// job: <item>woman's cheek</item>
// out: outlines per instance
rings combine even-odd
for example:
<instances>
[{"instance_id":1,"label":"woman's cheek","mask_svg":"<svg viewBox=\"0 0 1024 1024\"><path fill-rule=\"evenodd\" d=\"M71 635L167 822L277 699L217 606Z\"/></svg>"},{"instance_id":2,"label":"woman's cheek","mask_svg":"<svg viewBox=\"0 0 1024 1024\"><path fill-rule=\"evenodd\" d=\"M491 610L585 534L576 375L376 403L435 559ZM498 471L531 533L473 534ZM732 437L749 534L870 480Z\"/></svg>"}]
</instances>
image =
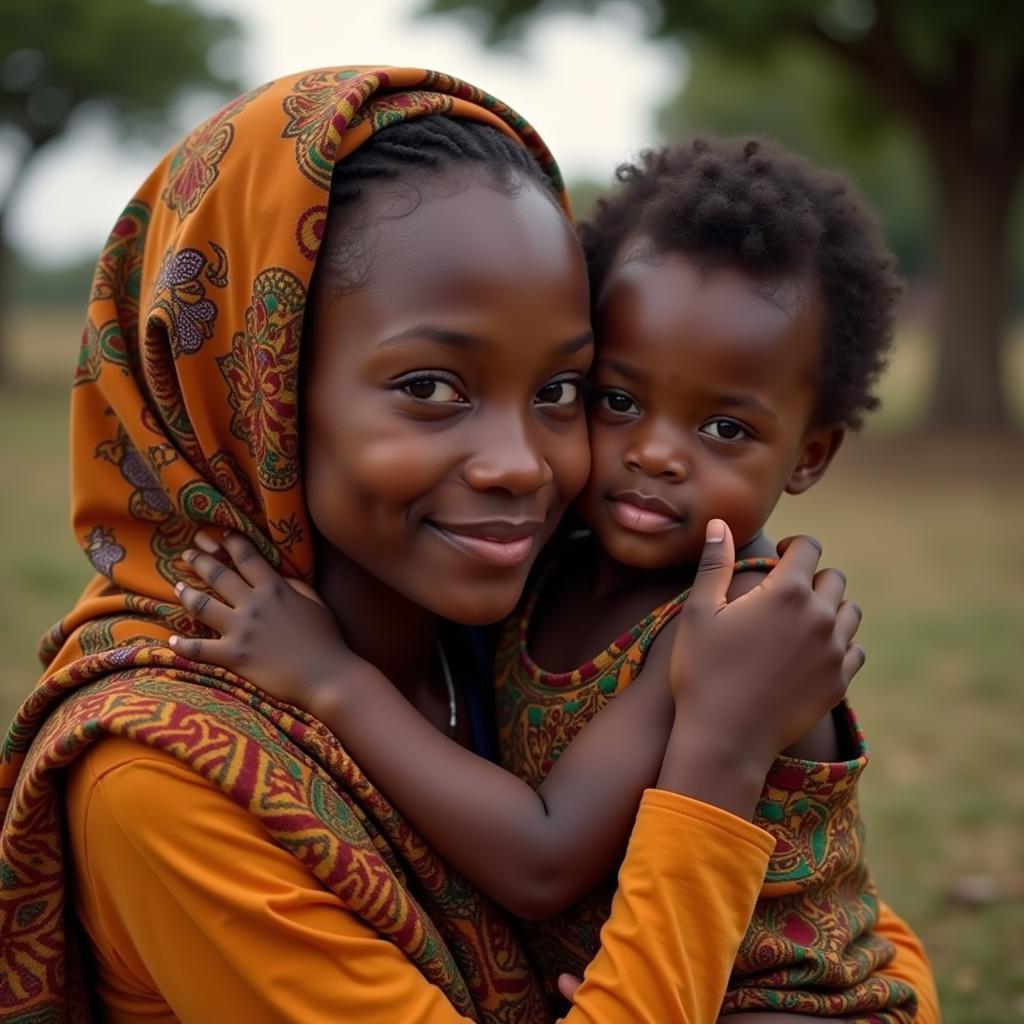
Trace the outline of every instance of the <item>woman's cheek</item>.
<instances>
[{"instance_id":1,"label":"woman's cheek","mask_svg":"<svg viewBox=\"0 0 1024 1024\"><path fill-rule=\"evenodd\" d=\"M443 451L436 438L426 438L406 435L399 437L378 438L365 437L355 440L348 453L348 485L371 502L395 506L406 506L427 494L444 479L447 467Z\"/></svg>"}]
</instances>

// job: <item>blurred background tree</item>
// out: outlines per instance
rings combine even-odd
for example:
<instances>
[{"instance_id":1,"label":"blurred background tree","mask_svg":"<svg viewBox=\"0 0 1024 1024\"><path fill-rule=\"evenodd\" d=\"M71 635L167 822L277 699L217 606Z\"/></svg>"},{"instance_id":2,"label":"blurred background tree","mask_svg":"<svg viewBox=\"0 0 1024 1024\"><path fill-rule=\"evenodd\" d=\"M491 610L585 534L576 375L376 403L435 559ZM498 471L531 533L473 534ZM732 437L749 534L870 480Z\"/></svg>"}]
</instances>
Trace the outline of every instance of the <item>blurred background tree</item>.
<instances>
[{"instance_id":1,"label":"blurred background tree","mask_svg":"<svg viewBox=\"0 0 1024 1024\"><path fill-rule=\"evenodd\" d=\"M663 112L662 127L669 136L697 130L768 133L820 160L849 169L880 210L904 271L915 272L927 261L933 263L937 296L937 368L928 402L928 425L948 430L1010 427L1011 415L1001 377L1009 320L1011 227L1014 201L1024 162L1024 4L1011 0L751 0L736 4L710 0L620 0L646 13L652 36L677 41L689 60L690 73L676 101ZM600 0L428 0L427 13L463 13L492 42L515 39L532 20L554 11L599 12ZM930 238L927 256L914 239Z\"/></svg>"},{"instance_id":2,"label":"blurred background tree","mask_svg":"<svg viewBox=\"0 0 1024 1024\"><path fill-rule=\"evenodd\" d=\"M208 55L215 46L238 37L241 28L233 18L204 14L186 0L89 0L88 4L68 0L4 0L0 49L0 131L12 138L17 154L12 172L0 194L0 381L6 377L4 334L9 254L4 232L4 221L32 164L45 148L63 136L79 116L106 116L123 134L157 136L165 130L178 101L188 90L210 90L231 95L241 90L240 82L223 75Z\"/></svg>"}]
</instances>

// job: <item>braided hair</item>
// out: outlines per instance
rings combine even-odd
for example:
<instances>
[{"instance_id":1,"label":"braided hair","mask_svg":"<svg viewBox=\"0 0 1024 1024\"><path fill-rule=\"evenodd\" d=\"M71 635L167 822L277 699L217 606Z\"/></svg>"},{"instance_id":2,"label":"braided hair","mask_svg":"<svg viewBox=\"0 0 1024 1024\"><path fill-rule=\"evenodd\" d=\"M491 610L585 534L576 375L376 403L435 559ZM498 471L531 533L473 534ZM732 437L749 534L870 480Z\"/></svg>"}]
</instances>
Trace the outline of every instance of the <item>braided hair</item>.
<instances>
[{"instance_id":1,"label":"braided hair","mask_svg":"<svg viewBox=\"0 0 1024 1024\"><path fill-rule=\"evenodd\" d=\"M396 201L388 204L386 219L396 219L410 214L425 200L423 186L429 183L434 190L452 181L453 174L462 173L457 179L460 185L468 173L483 174L491 185L504 194L515 194L527 181L557 201L554 183L524 146L490 126L470 120L430 115L399 122L375 133L363 145L335 165L330 188L329 211L320 263L333 291L344 292L358 289L367 279L374 249L365 235L376 214L370 204L357 202L382 185L391 185Z\"/></svg>"},{"instance_id":2,"label":"braided hair","mask_svg":"<svg viewBox=\"0 0 1024 1024\"><path fill-rule=\"evenodd\" d=\"M860 427L864 413L879 406L872 389L885 366L892 340L895 304L900 291L892 260L871 211L843 175L813 167L803 159L766 140L710 138L642 152L636 162L621 165L616 172L618 187L598 202L590 221L579 226L595 301L608 272L626 240L645 236L658 254L683 253L696 259L704 269L729 266L763 278L809 274L820 283L826 307L823 374L817 421Z\"/></svg>"}]
</instances>

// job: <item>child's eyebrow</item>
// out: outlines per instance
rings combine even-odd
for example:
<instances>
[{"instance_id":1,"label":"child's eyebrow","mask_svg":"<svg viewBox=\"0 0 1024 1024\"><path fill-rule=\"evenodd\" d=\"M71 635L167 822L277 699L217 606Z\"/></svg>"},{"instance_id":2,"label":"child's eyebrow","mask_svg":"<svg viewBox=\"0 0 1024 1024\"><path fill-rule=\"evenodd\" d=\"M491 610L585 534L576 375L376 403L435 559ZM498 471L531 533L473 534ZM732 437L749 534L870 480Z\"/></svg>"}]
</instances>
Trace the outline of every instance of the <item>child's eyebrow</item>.
<instances>
[{"instance_id":1,"label":"child's eyebrow","mask_svg":"<svg viewBox=\"0 0 1024 1024\"><path fill-rule=\"evenodd\" d=\"M778 419L777 414L758 399L755 395L747 393L720 393L713 396L714 400L729 406L751 408L756 410L765 416L772 419Z\"/></svg>"}]
</instances>

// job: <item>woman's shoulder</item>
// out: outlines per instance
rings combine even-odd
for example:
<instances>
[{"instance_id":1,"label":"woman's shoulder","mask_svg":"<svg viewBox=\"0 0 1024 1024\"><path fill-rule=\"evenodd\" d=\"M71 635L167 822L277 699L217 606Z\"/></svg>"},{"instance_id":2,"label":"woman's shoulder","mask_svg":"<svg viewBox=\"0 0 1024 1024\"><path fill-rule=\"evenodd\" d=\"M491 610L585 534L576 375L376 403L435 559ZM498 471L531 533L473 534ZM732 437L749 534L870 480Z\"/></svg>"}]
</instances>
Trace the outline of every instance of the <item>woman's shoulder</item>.
<instances>
[{"instance_id":1,"label":"woman's shoulder","mask_svg":"<svg viewBox=\"0 0 1024 1024\"><path fill-rule=\"evenodd\" d=\"M100 796L104 811L115 816L125 834L146 832L151 826L170 827L172 819L188 818L190 822L208 812L209 806L218 807L231 801L213 784L168 752L121 736L109 735L94 742L73 761L66 772L65 802L70 828L85 828ZM196 793L202 793L204 799L196 801Z\"/></svg>"},{"instance_id":2,"label":"woman's shoulder","mask_svg":"<svg viewBox=\"0 0 1024 1024\"><path fill-rule=\"evenodd\" d=\"M169 777L180 776L184 781L196 773L168 752L119 735L107 735L95 741L72 762L68 769L68 789L79 789L85 786L91 787L102 781L108 781L113 777L120 779L143 774L158 774Z\"/></svg>"}]
</instances>

